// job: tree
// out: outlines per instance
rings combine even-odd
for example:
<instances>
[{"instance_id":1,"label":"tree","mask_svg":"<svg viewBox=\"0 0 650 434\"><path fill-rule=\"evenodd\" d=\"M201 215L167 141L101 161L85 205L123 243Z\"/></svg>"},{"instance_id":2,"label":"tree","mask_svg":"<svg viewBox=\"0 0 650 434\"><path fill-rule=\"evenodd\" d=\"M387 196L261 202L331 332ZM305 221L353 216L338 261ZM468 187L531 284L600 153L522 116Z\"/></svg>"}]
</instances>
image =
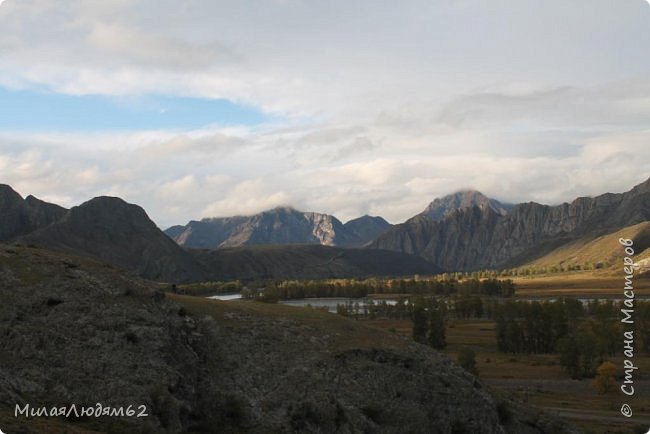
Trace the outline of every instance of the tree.
<instances>
[{"instance_id":1,"label":"tree","mask_svg":"<svg viewBox=\"0 0 650 434\"><path fill-rule=\"evenodd\" d=\"M427 315L423 305L420 303L414 305L412 314L413 328L413 339L418 342L423 343L425 342L427 333Z\"/></svg>"},{"instance_id":2,"label":"tree","mask_svg":"<svg viewBox=\"0 0 650 434\"><path fill-rule=\"evenodd\" d=\"M445 332L445 314L443 306L436 302L430 307L429 314L429 323L428 340L430 345L434 348L440 350L445 348L447 344Z\"/></svg>"},{"instance_id":3,"label":"tree","mask_svg":"<svg viewBox=\"0 0 650 434\"><path fill-rule=\"evenodd\" d=\"M462 347L458 355L458 361L461 367L462 367L473 375L478 376L478 371L476 367L475 356L475 352L471 348L467 347Z\"/></svg>"},{"instance_id":4,"label":"tree","mask_svg":"<svg viewBox=\"0 0 650 434\"><path fill-rule=\"evenodd\" d=\"M570 334L560 339L557 344L557 349L560 355L560 363L571 377L575 379L581 378L580 363L580 353L577 344L575 334Z\"/></svg>"},{"instance_id":5,"label":"tree","mask_svg":"<svg viewBox=\"0 0 650 434\"><path fill-rule=\"evenodd\" d=\"M557 348L560 355L560 362L565 368L569 374L573 379L580 379L584 377L590 377L594 375L594 363L596 356L596 337L590 332L581 331L568 334L558 341Z\"/></svg>"}]
</instances>

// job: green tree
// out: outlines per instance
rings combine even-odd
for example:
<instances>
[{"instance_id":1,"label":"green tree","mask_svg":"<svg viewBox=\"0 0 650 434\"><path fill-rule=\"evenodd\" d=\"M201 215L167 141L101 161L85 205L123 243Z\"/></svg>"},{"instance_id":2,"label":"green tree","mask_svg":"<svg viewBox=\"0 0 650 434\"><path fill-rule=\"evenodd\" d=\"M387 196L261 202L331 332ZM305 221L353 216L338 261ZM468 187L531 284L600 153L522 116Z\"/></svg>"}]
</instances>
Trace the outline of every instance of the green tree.
<instances>
[{"instance_id":1,"label":"green tree","mask_svg":"<svg viewBox=\"0 0 650 434\"><path fill-rule=\"evenodd\" d=\"M418 342L423 343L426 341L427 331L428 326L427 321L427 314L423 304L419 303L414 305L412 314L413 330L413 339Z\"/></svg>"},{"instance_id":2,"label":"green tree","mask_svg":"<svg viewBox=\"0 0 650 434\"><path fill-rule=\"evenodd\" d=\"M441 350L445 348L447 344L446 340L445 321L445 314L443 306L436 302L429 307L429 319L428 342L433 348Z\"/></svg>"},{"instance_id":3,"label":"green tree","mask_svg":"<svg viewBox=\"0 0 650 434\"><path fill-rule=\"evenodd\" d=\"M575 379L594 376L594 366L596 355L596 337L590 332L581 331L568 334L559 340L557 345L560 356L560 362L570 376Z\"/></svg>"}]
</instances>

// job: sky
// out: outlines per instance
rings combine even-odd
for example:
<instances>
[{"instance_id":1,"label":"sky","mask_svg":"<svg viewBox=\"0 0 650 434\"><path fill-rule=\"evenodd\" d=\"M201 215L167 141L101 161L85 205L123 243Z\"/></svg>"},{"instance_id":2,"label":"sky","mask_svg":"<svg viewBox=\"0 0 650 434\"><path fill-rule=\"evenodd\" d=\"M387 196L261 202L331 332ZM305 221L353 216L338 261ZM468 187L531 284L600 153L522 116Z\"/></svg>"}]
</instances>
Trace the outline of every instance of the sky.
<instances>
[{"instance_id":1,"label":"sky","mask_svg":"<svg viewBox=\"0 0 650 434\"><path fill-rule=\"evenodd\" d=\"M311 1L306 0L184 1L152 0L6 0L0 3L0 180L25 196L29 194L70 208L98 195L118 196L141 206L161 228L207 217L251 214L279 206L332 214L344 221L366 214L381 216L396 224L422 211L433 198L471 187L501 201L557 204L577 197L625 191L650 177L650 4L644 0L533 1L529 0L415 0L401 2L379 0Z\"/></svg>"}]
</instances>

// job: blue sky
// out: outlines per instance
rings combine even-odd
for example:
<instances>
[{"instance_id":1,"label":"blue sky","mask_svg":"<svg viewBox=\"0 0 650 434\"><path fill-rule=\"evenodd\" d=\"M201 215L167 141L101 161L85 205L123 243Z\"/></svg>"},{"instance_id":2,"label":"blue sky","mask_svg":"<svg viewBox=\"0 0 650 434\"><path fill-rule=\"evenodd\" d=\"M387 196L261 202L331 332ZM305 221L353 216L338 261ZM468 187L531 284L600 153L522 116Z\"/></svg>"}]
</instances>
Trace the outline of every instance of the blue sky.
<instances>
[{"instance_id":1,"label":"blue sky","mask_svg":"<svg viewBox=\"0 0 650 434\"><path fill-rule=\"evenodd\" d=\"M0 6L0 182L10 184L23 195L31 194L69 207L99 195L113 195L143 206L161 228L199 218L254 213L280 205L333 214L345 221L364 214L381 215L395 224L421 212L432 199L465 188L473 188L504 202L560 203L581 196L624 191L650 177L650 5L644 0L500 0L412 0L398 4L389 0L335 0L319 2L296 0L142 0L91 2L74 0L4 0Z\"/></svg>"},{"instance_id":2,"label":"blue sky","mask_svg":"<svg viewBox=\"0 0 650 434\"><path fill-rule=\"evenodd\" d=\"M270 120L269 116L254 108L236 104L224 99L206 99L167 95L108 96L104 95L70 95L40 90L13 90L0 86L0 130L20 132L78 132L140 130L188 130L197 129L212 125L219 126L244 125L251 126Z\"/></svg>"}]
</instances>

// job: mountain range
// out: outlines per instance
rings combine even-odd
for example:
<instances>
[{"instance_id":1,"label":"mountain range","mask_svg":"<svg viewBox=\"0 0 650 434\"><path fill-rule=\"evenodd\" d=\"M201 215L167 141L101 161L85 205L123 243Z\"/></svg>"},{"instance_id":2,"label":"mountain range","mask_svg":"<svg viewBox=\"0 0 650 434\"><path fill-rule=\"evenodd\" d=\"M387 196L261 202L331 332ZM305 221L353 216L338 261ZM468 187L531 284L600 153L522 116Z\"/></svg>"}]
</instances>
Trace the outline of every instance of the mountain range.
<instances>
[{"instance_id":1,"label":"mountain range","mask_svg":"<svg viewBox=\"0 0 650 434\"><path fill-rule=\"evenodd\" d=\"M165 232L180 244L187 247L216 248L265 244L318 244L344 247L363 246L366 250L380 249L416 255L445 270L454 271L468 271L490 268L506 268L522 266L576 240L588 240L650 219L649 203L650 179L625 193L617 194L607 193L593 198L583 197L555 206L544 205L533 202L517 204L502 203L475 190L462 190L434 200L420 213L400 224L391 225L380 217L365 216L343 224L333 216L315 213L305 213L289 208L278 208L247 217L209 218L170 228Z\"/></svg>"},{"instance_id":2,"label":"mountain range","mask_svg":"<svg viewBox=\"0 0 650 434\"><path fill-rule=\"evenodd\" d=\"M30 196L24 199L9 186L3 184L0 188L0 225L3 231L1 241L10 241L91 258L128 270L148 279L175 283L242 278L291 278L297 276L307 279L346 278L379 275L433 274L442 271L433 264L413 255L384 250L370 251L321 245L286 244L275 246L272 250L250 246L241 246L212 252L202 249L191 249L180 246L158 228L141 207L126 202L119 198L103 196L94 198L69 210L40 200ZM277 209L279 215L288 217L289 222L297 221L298 231L304 229L302 214L290 209ZM351 224L345 233L351 238L358 239L366 228L360 228L358 221ZM282 239L272 232L276 226L270 224L268 240ZM327 216L311 213L312 221L325 221ZM284 231L290 235L297 230L291 225ZM378 220L369 218L374 226Z\"/></svg>"},{"instance_id":3,"label":"mountain range","mask_svg":"<svg viewBox=\"0 0 650 434\"><path fill-rule=\"evenodd\" d=\"M344 224L334 216L320 213L298 211L291 207L278 207L255 215L214 218L204 218L199 221L191 221L185 225L175 225L163 231L183 247L211 249L266 244L317 244L344 247L365 247L393 226L381 217L367 215L351 220ZM490 209L501 215L507 214L514 206L491 199L476 190L463 190L432 201L420 215L438 221L443 220L458 210L475 206L481 209Z\"/></svg>"},{"instance_id":4,"label":"mountain range","mask_svg":"<svg viewBox=\"0 0 650 434\"><path fill-rule=\"evenodd\" d=\"M262 244L315 244L345 247L360 247L370 242L392 225L380 217L364 216L350 221L344 224L334 216L320 213L298 211L290 207L279 207L251 216L238 216L222 218L205 218L199 221L191 221L184 226L172 226L164 232L182 246L192 248L205 248L210 249Z\"/></svg>"},{"instance_id":5,"label":"mountain range","mask_svg":"<svg viewBox=\"0 0 650 434\"><path fill-rule=\"evenodd\" d=\"M389 229L372 242L370 248L385 249L417 255L447 270L464 271L492 268L505 268L523 265L577 239L594 238L616 230L650 220L650 178L627 192L619 194L607 193L593 198L587 197L578 198L571 202L555 206L542 205L534 202L524 203L513 206L506 212L495 210L493 206L480 206L474 205L454 210L441 220L436 220L423 213Z\"/></svg>"},{"instance_id":6,"label":"mountain range","mask_svg":"<svg viewBox=\"0 0 650 434\"><path fill-rule=\"evenodd\" d=\"M442 271L465 271L517 267L533 262L546 263L552 258L571 257L571 246L590 245L591 240L650 220L650 179L623 193L580 198L553 207L532 202L514 205L500 202L473 190L465 190L434 200L420 213L400 224L391 225L381 217L364 216L344 224L334 216L280 207L251 216L204 219L161 231L140 207L112 197L97 197L69 210L30 196L24 199L8 185L0 185L0 241L12 241L94 258L154 280L173 282L266 277L311 279L381 275L433 274ZM635 231L642 239L646 231ZM591 254L589 261L599 259Z\"/></svg>"}]
</instances>

